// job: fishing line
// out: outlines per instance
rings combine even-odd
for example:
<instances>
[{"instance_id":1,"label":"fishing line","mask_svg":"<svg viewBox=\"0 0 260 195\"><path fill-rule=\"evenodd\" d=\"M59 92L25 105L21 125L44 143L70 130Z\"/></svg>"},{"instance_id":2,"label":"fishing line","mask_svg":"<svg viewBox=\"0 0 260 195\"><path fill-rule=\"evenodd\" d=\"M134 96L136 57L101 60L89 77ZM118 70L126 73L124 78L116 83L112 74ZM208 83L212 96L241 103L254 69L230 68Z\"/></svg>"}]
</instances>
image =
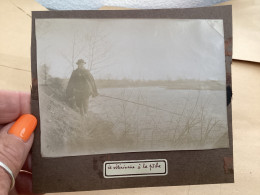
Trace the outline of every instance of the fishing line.
<instances>
[{"instance_id":1,"label":"fishing line","mask_svg":"<svg viewBox=\"0 0 260 195\"><path fill-rule=\"evenodd\" d=\"M122 101L128 102L134 104L142 106L151 108L162 111L167 112L172 114L177 115L179 116L180 114L172 112L172 111L167 110L160 108L158 108L154 106L144 104L132 101L119 98L114 97L101 94L99 94L99 96L108 98L117 100Z\"/></svg>"}]
</instances>

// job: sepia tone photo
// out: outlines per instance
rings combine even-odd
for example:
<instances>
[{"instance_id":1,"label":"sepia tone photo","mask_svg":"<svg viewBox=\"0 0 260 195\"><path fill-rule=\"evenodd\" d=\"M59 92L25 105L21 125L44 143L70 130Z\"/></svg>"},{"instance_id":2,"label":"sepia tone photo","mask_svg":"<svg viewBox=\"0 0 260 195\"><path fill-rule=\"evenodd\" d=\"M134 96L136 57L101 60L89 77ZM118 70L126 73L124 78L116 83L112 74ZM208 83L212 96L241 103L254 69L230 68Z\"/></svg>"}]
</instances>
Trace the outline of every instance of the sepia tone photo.
<instances>
[{"instance_id":1,"label":"sepia tone photo","mask_svg":"<svg viewBox=\"0 0 260 195\"><path fill-rule=\"evenodd\" d=\"M226 80L223 24L223 20L173 19L36 19L37 64L41 135L41 152L43 157L55 157L113 153L152 151L193 150L199 150L229 147L227 119Z\"/></svg>"}]
</instances>

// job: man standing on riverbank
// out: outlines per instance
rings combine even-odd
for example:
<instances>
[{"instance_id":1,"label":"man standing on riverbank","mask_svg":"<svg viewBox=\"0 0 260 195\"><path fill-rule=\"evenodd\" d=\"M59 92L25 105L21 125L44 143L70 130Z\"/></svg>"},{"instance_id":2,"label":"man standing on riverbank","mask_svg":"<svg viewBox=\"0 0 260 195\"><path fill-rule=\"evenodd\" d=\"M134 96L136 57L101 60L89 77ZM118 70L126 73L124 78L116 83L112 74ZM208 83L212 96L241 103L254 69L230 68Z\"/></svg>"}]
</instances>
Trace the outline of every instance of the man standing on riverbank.
<instances>
[{"instance_id":1,"label":"man standing on riverbank","mask_svg":"<svg viewBox=\"0 0 260 195\"><path fill-rule=\"evenodd\" d=\"M79 109L80 114L83 116L87 114L88 110L89 98L90 96L94 97L98 95L98 94L94 78L88 69L87 69L83 66L87 63L82 59L79 59L76 64L78 65L78 68L72 72L71 77L70 77L66 91L66 94L69 99L73 99Z\"/></svg>"}]
</instances>

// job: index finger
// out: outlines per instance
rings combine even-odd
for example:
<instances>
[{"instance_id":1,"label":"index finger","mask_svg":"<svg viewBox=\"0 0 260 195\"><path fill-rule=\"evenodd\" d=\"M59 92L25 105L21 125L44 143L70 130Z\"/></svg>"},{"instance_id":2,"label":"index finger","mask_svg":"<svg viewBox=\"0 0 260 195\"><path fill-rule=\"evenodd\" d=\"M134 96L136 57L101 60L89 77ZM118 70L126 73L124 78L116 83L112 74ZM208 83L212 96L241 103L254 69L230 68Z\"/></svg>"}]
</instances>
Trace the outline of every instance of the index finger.
<instances>
[{"instance_id":1,"label":"index finger","mask_svg":"<svg viewBox=\"0 0 260 195\"><path fill-rule=\"evenodd\" d=\"M4 124L12 122L17 119L20 115L30 113L30 93L21 92L5 91L1 91L0 89L0 124Z\"/></svg>"}]
</instances>

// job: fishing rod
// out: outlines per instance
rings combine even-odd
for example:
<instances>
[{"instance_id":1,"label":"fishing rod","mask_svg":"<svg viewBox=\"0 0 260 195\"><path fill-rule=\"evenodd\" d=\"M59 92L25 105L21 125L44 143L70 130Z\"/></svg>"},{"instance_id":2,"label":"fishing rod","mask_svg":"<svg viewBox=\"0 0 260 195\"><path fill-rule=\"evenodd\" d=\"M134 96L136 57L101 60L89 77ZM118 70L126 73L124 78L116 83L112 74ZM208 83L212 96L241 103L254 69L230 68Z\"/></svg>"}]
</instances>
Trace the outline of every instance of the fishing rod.
<instances>
[{"instance_id":1,"label":"fishing rod","mask_svg":"<svg viewBox=\"0 0 260 195\"><path fill-rule=\"evenodd\" d=\"M172 112L172 111L167 110L160 108L158 108L154 106L143 104L136 102L132 101L119 98L114 97L101 94L98 94L99 96L108 98L117 100L122 101L128 102L134 104L142 106L147 107L158 110L170 113L176 115L178 115L179 117L180 114Z\"/></svg>"}]
</instances>

